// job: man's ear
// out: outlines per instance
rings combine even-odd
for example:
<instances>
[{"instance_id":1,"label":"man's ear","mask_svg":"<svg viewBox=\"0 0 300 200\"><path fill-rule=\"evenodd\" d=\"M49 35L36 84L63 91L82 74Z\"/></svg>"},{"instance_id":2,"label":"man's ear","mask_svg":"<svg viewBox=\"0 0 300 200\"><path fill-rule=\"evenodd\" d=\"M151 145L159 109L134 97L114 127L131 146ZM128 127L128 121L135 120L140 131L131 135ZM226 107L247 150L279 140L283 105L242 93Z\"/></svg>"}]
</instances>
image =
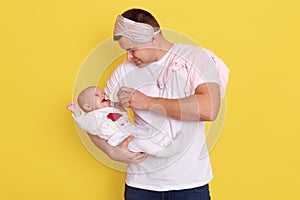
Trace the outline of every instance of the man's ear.
<instances>
[{"instance_id":1,"label":"man's ear","mask_svg":"<svg viewBox=\"0 0 300 200\"><path fill-rule=\"evenodd\" d=\"M84 110L89 111L93 110L92 109L92 107L88 104L83 104L83 106Z\"/></svg>"}]
</instances>

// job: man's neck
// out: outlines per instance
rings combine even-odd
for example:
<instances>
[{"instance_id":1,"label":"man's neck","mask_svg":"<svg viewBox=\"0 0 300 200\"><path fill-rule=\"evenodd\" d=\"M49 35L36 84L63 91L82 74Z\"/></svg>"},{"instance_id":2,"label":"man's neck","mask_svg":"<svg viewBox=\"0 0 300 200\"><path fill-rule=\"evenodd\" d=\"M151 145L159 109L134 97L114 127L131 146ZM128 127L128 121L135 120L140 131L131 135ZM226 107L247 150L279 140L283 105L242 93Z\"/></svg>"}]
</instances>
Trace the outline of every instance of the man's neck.
<instances>
[{"instance_id":1,"label":"man's neck","mask_svg":"<svg viewBox=\"0 0 300 200\"><path fill-rule=\"evenodd\" d=\"M159 48L157 52L157 61L161 60L169 51L173 46L174 44L167 41L163 41L165 42L163 43L162 44Z\"/></svg>"}]
</instances>

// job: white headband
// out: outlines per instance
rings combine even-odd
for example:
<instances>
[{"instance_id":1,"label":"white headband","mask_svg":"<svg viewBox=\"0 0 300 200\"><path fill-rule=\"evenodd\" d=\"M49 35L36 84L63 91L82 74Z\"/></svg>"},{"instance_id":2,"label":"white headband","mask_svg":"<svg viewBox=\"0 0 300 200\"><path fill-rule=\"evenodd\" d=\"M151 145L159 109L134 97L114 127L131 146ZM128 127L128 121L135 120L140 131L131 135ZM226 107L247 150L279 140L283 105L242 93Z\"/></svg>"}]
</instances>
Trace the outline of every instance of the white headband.
<instances>
[{"instance_id":1,"label":"white headband","mask_svg":"<svg viewBox=\"0 0 300 200\"><path fill-rule=\"evenodd\" d=\"M160 32L159 28L158 31L154 31L154 29L151 25L144 23L136 22L129 19L122 17L124 16L119 15L117 18L115 25L114 32L114 40L118 40L119 39L123 36L128 38L134 42L137 43L147 43L151 41L154 35L155 35Z\"/></svg>"}]
</instances>

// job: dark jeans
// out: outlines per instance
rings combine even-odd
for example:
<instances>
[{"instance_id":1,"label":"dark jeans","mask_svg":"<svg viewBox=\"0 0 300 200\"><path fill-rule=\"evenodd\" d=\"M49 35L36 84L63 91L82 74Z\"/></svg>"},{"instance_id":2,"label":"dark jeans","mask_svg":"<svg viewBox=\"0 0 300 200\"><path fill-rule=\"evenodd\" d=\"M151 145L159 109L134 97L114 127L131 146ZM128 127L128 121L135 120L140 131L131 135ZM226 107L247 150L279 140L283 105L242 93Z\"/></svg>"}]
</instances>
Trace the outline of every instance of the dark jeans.
<instances>
[{"instance_id":1,"label":"dark jeans","mask_svg":"<svg viewBox=\"0 0 300 200\"><path fill-rule=\"evenodd\" d=\"M159 192L161 191L155 191L147 190L131 187L127 185L125 185L125 192L124 197L125 195L125 200L210 200L209 188L208 184L203 186L190 189L179 190L167 191Z\"/></svg>"}]
</instances>

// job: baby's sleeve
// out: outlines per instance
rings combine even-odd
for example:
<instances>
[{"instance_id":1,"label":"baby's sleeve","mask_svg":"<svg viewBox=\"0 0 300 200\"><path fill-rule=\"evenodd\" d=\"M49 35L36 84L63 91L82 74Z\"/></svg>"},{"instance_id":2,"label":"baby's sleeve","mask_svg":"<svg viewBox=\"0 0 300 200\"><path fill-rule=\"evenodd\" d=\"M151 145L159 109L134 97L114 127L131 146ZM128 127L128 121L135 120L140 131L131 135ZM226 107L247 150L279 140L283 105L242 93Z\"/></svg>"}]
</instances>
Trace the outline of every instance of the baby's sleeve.
<instances>
[{"instance_id":1,"label":"baby's sleeve","mask_svg":"<svg viewBox=\"0 0 300 200\"><path fill-rule=\"evenodd\" d=\"M97 135L99 134L98 131L97 123L96 119L92 116L89 116L82 114L78 116L73 116L76 123L80 128L84 130L93 135Z\"/></svg>"}]
</instances>

